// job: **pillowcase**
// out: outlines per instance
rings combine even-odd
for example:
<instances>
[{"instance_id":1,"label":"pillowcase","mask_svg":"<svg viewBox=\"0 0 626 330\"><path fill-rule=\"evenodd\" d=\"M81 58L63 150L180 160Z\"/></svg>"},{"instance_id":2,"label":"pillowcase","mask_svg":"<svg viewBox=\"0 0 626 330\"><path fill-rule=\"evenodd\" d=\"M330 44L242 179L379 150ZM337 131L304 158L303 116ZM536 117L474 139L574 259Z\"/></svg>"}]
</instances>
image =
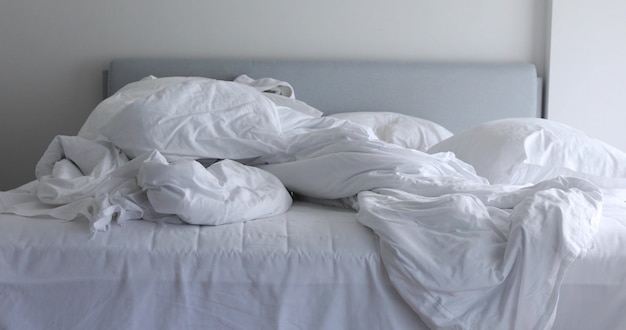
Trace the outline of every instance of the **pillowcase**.
<instances>
[{"instance_id":1,"label":"pillowcase","mask_svg":"<svg viewBox=\"0 0 626 330\"><path fill-rule=\"evenodd\" d=\"M380 140L407 148L416 149L422 151L426 151L432 146L445 139L450 137L454 134L440 125L428 120L398 113L388 112L348 112L329 115L332 117L343 119L371 128L374 133Z\"/></svg>"},{"instance_id":2,"label":"pillowcase","mask_svg":"<svg viewBox=\"0 0 626 330\"><path fill-rule=\"evenodd\" d=\"M567 125L553 121L537 118L513 118L493 121L479 125L465 132L447 139L429 149L427 153L453 152L457 157L473 166L478 174L486 178L493 184L532 184L560 176L572 176L586 179L603 188L615 188L626 187L626 153Z\"/></svg>"}]
</instances>

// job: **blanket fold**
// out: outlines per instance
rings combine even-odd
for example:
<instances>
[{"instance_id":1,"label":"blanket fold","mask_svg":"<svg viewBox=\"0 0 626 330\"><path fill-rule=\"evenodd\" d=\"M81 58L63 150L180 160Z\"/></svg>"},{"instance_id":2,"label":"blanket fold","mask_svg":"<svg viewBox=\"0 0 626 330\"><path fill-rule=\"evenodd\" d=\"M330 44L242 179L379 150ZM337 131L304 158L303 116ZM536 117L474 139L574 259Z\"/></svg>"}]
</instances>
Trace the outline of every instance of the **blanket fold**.
<instances>
[{"instance_id":1,"label":"blanket fold","mask_svg":"<svg viewBox=\"0 0 626 330\"><path fill-rule=\"evenodd\" d=\"M517 201L510 209L498 209L467 192L431 197L422 197L394 191L363 192L359 194L359 222L373 229L380 238L382 259L392 282L402 296L430 327L440 329L546 329L552 324L558 298L558 289L568 267L590 247L601 216L602 194L593 185L575 178L558 178L518 192Z\"/></svg>"}]
</instances>

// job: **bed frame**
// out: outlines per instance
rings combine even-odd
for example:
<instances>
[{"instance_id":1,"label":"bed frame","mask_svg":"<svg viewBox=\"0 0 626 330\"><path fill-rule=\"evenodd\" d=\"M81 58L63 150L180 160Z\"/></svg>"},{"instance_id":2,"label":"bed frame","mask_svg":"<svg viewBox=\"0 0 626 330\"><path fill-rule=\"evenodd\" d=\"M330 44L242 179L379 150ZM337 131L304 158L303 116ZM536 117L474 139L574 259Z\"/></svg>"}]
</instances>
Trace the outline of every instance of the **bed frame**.
<instances>
[{"instance_id":1,"label":"bed frame","mask_svg":"<svg viewBox=\"0 0 626 330\"><path fill-rule=\"evenodd\" d=\"M516 63L453 63L341 61L209 59L157 59L136 58L114 60L104 73L103 96L108 97L127 84L149 75L160 77L169 76L201 76L230 81L242 73L254 78L270 77L289 82L295 89L296 97L328 114L353 111L390 111L408 114L434 121L456 133L490 120L511 117L542 117L542 82L532 64Z\"/></svg>"}]
</instances>

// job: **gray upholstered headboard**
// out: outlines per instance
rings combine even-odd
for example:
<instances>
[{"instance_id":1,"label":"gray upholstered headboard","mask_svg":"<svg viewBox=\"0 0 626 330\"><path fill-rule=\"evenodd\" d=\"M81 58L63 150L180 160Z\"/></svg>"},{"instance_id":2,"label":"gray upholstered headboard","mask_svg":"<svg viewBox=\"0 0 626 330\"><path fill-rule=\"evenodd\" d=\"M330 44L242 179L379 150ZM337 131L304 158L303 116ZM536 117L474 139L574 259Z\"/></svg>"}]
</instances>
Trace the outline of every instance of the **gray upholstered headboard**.
<instances>
[{"instance_id":1,"label":"gray upholstered headboard","mask_svg":"<svg viewBox=\"0 0 626 330\"><path fill-rule=\"evenodd\" d=\"M541 117L541 82L533 65L520 63L463 63L331 61L281 60L197 59L121 59L112 61L105 75L104 96L110 96L126 84L150 75L159 77L170 76L200 76L218 79L231 80L243 73L253 78L271 77L291 83L295 90L297 98L321 110L326 114L353 111L391 111L409 114L437 122L454 132L460 132L484 121L509 117Z\"/></svg>"}]
</instances>

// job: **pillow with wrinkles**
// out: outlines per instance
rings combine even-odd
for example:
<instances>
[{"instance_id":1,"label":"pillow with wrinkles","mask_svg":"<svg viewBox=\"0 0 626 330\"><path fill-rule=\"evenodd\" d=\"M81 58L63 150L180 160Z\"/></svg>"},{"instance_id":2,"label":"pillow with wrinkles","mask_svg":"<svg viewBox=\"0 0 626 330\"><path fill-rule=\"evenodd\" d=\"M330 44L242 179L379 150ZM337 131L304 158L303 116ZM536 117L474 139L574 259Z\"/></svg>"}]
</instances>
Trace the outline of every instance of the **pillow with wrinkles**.
<instances>
[{"instance_id":1,"label":"pillow with wrinkles","mask_svg":"<svg viewBox=\"0 0 626 330\"><path fill-rule=\"evenodd\" d=\"M478 174L486 178L493 184L532 184L545 180L561 176L571 176L586 179L603 188L626 188L626 153L565 124L545 119L535 118L511 118L488 122L477 126L465 132L446 139L429 149L428 153L452 152L460 159L473 166Z\"/></svg>"},{"instance_id":2,"label":"pillow with wrinkles","mask_svg":"<svg viewBox=\"0 0 626 330\"><path fill-rule=\"evenodd\" d=\"M450 131L438 124L428 120L394 112L346 112L329 115L332 117L343 119L371 128L374 133L380 140L402 146L402 147L425 151L437 143L453 135Z\"/></svg>"}]
</instances>

